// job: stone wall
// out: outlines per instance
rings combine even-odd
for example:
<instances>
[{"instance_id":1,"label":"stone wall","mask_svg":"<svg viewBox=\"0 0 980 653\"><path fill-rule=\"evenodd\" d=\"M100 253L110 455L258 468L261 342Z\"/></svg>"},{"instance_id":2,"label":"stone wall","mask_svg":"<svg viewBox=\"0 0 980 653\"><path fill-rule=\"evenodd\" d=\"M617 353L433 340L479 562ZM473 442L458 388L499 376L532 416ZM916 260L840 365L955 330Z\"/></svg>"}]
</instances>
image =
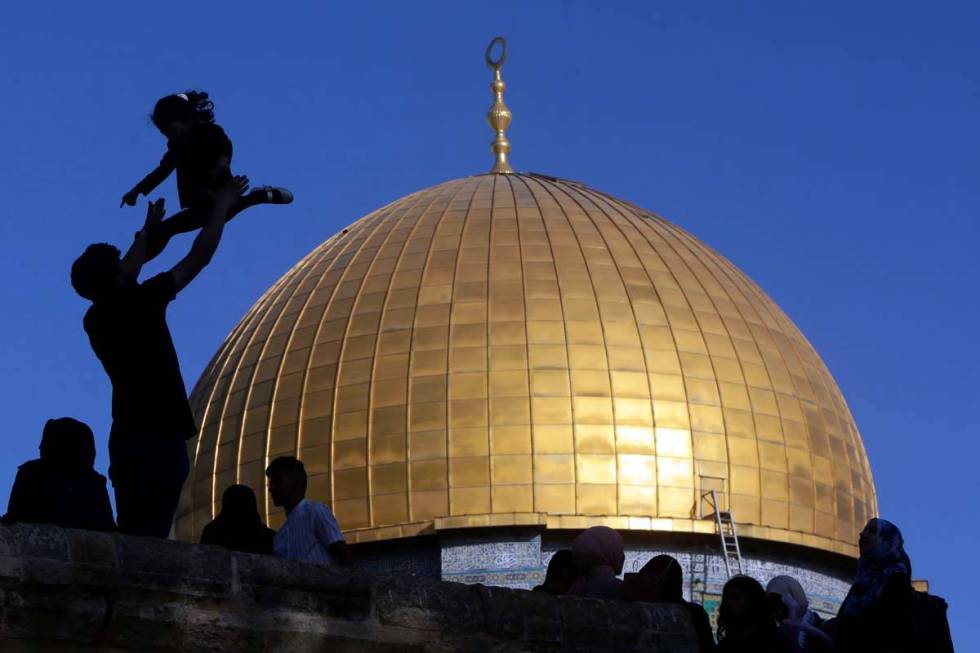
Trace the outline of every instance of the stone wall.
<instances>
[{"instance_id":1,"label":"stone wall","mask_svg":"<svg viewBox=\"0 0 980 653\"><path fill-rule=\"evenodd\" d=\"M519 590L444 582L424 578L322 567L263 556L230 553L215 547L31 525L0 528L0 647L5 651L198 651L247 653L251 651L416 651L420 653L604 651L693 652L696 646L687 615L672 605L630 604L548 596Z\"/></svg>"}]
</instances>

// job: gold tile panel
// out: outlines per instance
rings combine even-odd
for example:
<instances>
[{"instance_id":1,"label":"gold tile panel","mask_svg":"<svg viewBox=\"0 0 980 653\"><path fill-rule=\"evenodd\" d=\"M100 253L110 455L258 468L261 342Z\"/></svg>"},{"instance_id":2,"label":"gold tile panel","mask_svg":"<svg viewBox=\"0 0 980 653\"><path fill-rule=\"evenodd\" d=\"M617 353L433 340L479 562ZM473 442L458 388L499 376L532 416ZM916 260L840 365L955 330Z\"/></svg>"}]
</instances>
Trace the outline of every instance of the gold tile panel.
<instances>
[{"instance_id":1,"label":"gold tile panel","mask_svg":"<svg viewBox=\"0 0 980 653\"><path fill-rule=\"evenodd\" d=\"M190 448L194 468L177 516L177 536L194 540L219 506L225 484L242 481L259 490L262 510L273 526L282 520L264 492L264 466L274 455L298 454L310 472L310 496L331 503L352 542L406 537L445 528L524 524L577 529L600 523L624 529L713 533L713 523L698 519L699 492L714 488L730 500L741 534L853 555L857 528L877 510L873 481L860 435L835 382L815 351L783 312L743 272L691 235L643 209L572 182L515 173L460 178L408 196L362 218L312 251L269 289L233 330L195 386L191 402L203 429Z\"/></svg>"}]
</instances>

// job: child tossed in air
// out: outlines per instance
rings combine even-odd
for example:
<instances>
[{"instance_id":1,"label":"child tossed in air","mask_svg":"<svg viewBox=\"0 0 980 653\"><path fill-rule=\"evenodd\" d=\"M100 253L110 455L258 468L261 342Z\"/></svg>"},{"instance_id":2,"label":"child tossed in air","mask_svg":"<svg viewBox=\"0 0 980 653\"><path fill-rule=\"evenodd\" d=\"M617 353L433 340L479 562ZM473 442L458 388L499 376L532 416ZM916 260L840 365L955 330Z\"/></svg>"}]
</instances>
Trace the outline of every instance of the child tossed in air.
<instances>
[{"instance_id":1,"label":"child tossed in air","mask_svg":"<svg viewBox=\"0 0 980 653\"><path fill-rule=\"evenodd\" d=\"M214 107L206 92L188 91L161 98L155 105L152 115L152 122L167 139L167 150L158 166L123 196L120 205L134 206L140 194L147 196L175 170L179 199L182 210L159 224L153 237L148 258L155 256L172 236L200 228L210 212L214 193L231 179L232 144L222 128L214 123ZM241 198L227 214L227 221L247 208L259 204L290 204L293 200L292 194L284 188L265 186L256 188Z\"/></svg>"}]
</instances>

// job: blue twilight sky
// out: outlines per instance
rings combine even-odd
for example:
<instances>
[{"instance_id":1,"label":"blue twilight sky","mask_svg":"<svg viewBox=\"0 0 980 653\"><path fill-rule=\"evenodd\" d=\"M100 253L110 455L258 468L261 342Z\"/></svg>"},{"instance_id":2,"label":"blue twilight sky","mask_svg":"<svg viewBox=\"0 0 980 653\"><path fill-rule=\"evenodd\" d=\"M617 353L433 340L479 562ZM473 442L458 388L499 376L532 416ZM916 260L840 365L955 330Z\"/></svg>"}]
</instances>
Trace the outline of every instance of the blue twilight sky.
<instances>
[{"instance_id":1,"label":"blue twilight sky","mask_svg":"<svg viewBox=\"0 0 980 653\"><path fill-rule=\"evenodd\" d=\"M3 196L0 226L0 303L6 443L0 465L0 503L4 503L17 463L35 456L41 427L48 416L72 415L93 425L100 445L98 467L105 471L110 389L80 327L85 304L68 287L68 265L88 242L102 240L128 244L144 209L118 209L119 197L157 161L165 145L146 118L157 96L191 87L207 89L216 101L218 119L236 142L235 167L259 183L288 184L298 198L292 208L257 208L231 226L212 265L170 309L170 322L189 386L225 336L257 297L300 257L340 227L402 195L448 179L486 171L491 163L484 115L491 101L482 50L498 32L510 40L507 101L516 115L510 134L515 168L577 179L662 214L718 248L757 281L801 327L835 374L864 434L884 515L902 527L916 572L951 602L951 620L959 650L980 650L980 636L968 621L976 587L978 417L977 266L980 156L980 6L976 3L732 2L359 2L224 3L38 2L5 3L0 15L0 181ZM160 269L190 245L185 236L153 270ZM177 206L172 180L161 189L171 208Z\"/></svg>"}]
</instances>

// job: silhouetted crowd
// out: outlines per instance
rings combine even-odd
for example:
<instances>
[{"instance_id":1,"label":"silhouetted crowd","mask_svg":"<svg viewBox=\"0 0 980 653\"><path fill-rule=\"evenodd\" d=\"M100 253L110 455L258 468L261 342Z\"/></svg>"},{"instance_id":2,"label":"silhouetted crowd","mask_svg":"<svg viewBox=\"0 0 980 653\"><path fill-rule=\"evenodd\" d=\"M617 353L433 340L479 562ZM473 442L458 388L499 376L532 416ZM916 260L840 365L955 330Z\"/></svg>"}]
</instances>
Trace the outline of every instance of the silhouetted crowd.
<instances>
[{"instance_id":1,"label":"silhouetted crowd","mask_svg":"<svg viewBox=\"0 0 980 653\"><path fill-rule=\"evenodd\" d=\"M578 535L570 548L556 551L549 562L544 582L533 590L558 595L638 602L676 603L690 616L697 635L700 652L739 653L949 653L953 651L944 599L913 589L910 563L899 528L884 519L871 519L860 534L858 573L836 617L825 621L811 608L802 584L790 576L776 576L765 587L748 575L733 576L724 586L717 617L717 643L705 608L683 599L683 570L678 560L668 555L656 555L636 573L622 573L626 555L622 536L607 526L594 526Z\"/></svg>"},{"instance_id":2,"label":"silhouetted crowd","mask_svg":"<svg viewBox=\"0 0 980 653\"><path fill-rule=\"evenodd\" d=\"M48 420L42 432L39 458L19 466L3 523L30 522L164 538L169 536L181 490L190 471L185 441L197 434L165 312L170 303L208 265L217 249L225 222L257 203L289 204L293 197L286 188L262 187L248 192L248 179L231 173L232 142L214 121L213 106L206 93L189 91L161 98L153 110L152 121L167 139L167 150L159 166L123 195L120 206L133 205L175 171L182 211L164 220L163 199L149 203L144 224L125 254L108 243L91 244L71 267L71 283L78 294L91 302L83 323L93 349L112 383L112 423L109 439L109 474L115 494L116 518L112 513L105 477L93 469L96 451L92 429L71 417ZM728 653L945 653L952 650L944 600L912 588L911 566L898 528L883 519L871 519L861 533L857 576L836 617L825 622L811 609L801 583L786 575L772 579L765 588L750 576L735 576L725 584L717 620L717 643L704 607L683 599L683 571L676 558L656 555L637 572L622 575L625 556L623 537L611 528L596 525L577 536L571 549L554 553L543 584L534 589L556 595L677 604L691 617L701 650ZM201 542L243 552L269 555L327 565L352 563L350 551L330 507L306 498L307 478L303 463L290 455L274 459L266 469L270 498L287 516L278 533L262 523L253 489L240 484L224 489L220 514L202 530ZM161 253L175 234L199 230L188 254L168 271L139 282L142 265Z\"/></svg>"}]
</instances>

